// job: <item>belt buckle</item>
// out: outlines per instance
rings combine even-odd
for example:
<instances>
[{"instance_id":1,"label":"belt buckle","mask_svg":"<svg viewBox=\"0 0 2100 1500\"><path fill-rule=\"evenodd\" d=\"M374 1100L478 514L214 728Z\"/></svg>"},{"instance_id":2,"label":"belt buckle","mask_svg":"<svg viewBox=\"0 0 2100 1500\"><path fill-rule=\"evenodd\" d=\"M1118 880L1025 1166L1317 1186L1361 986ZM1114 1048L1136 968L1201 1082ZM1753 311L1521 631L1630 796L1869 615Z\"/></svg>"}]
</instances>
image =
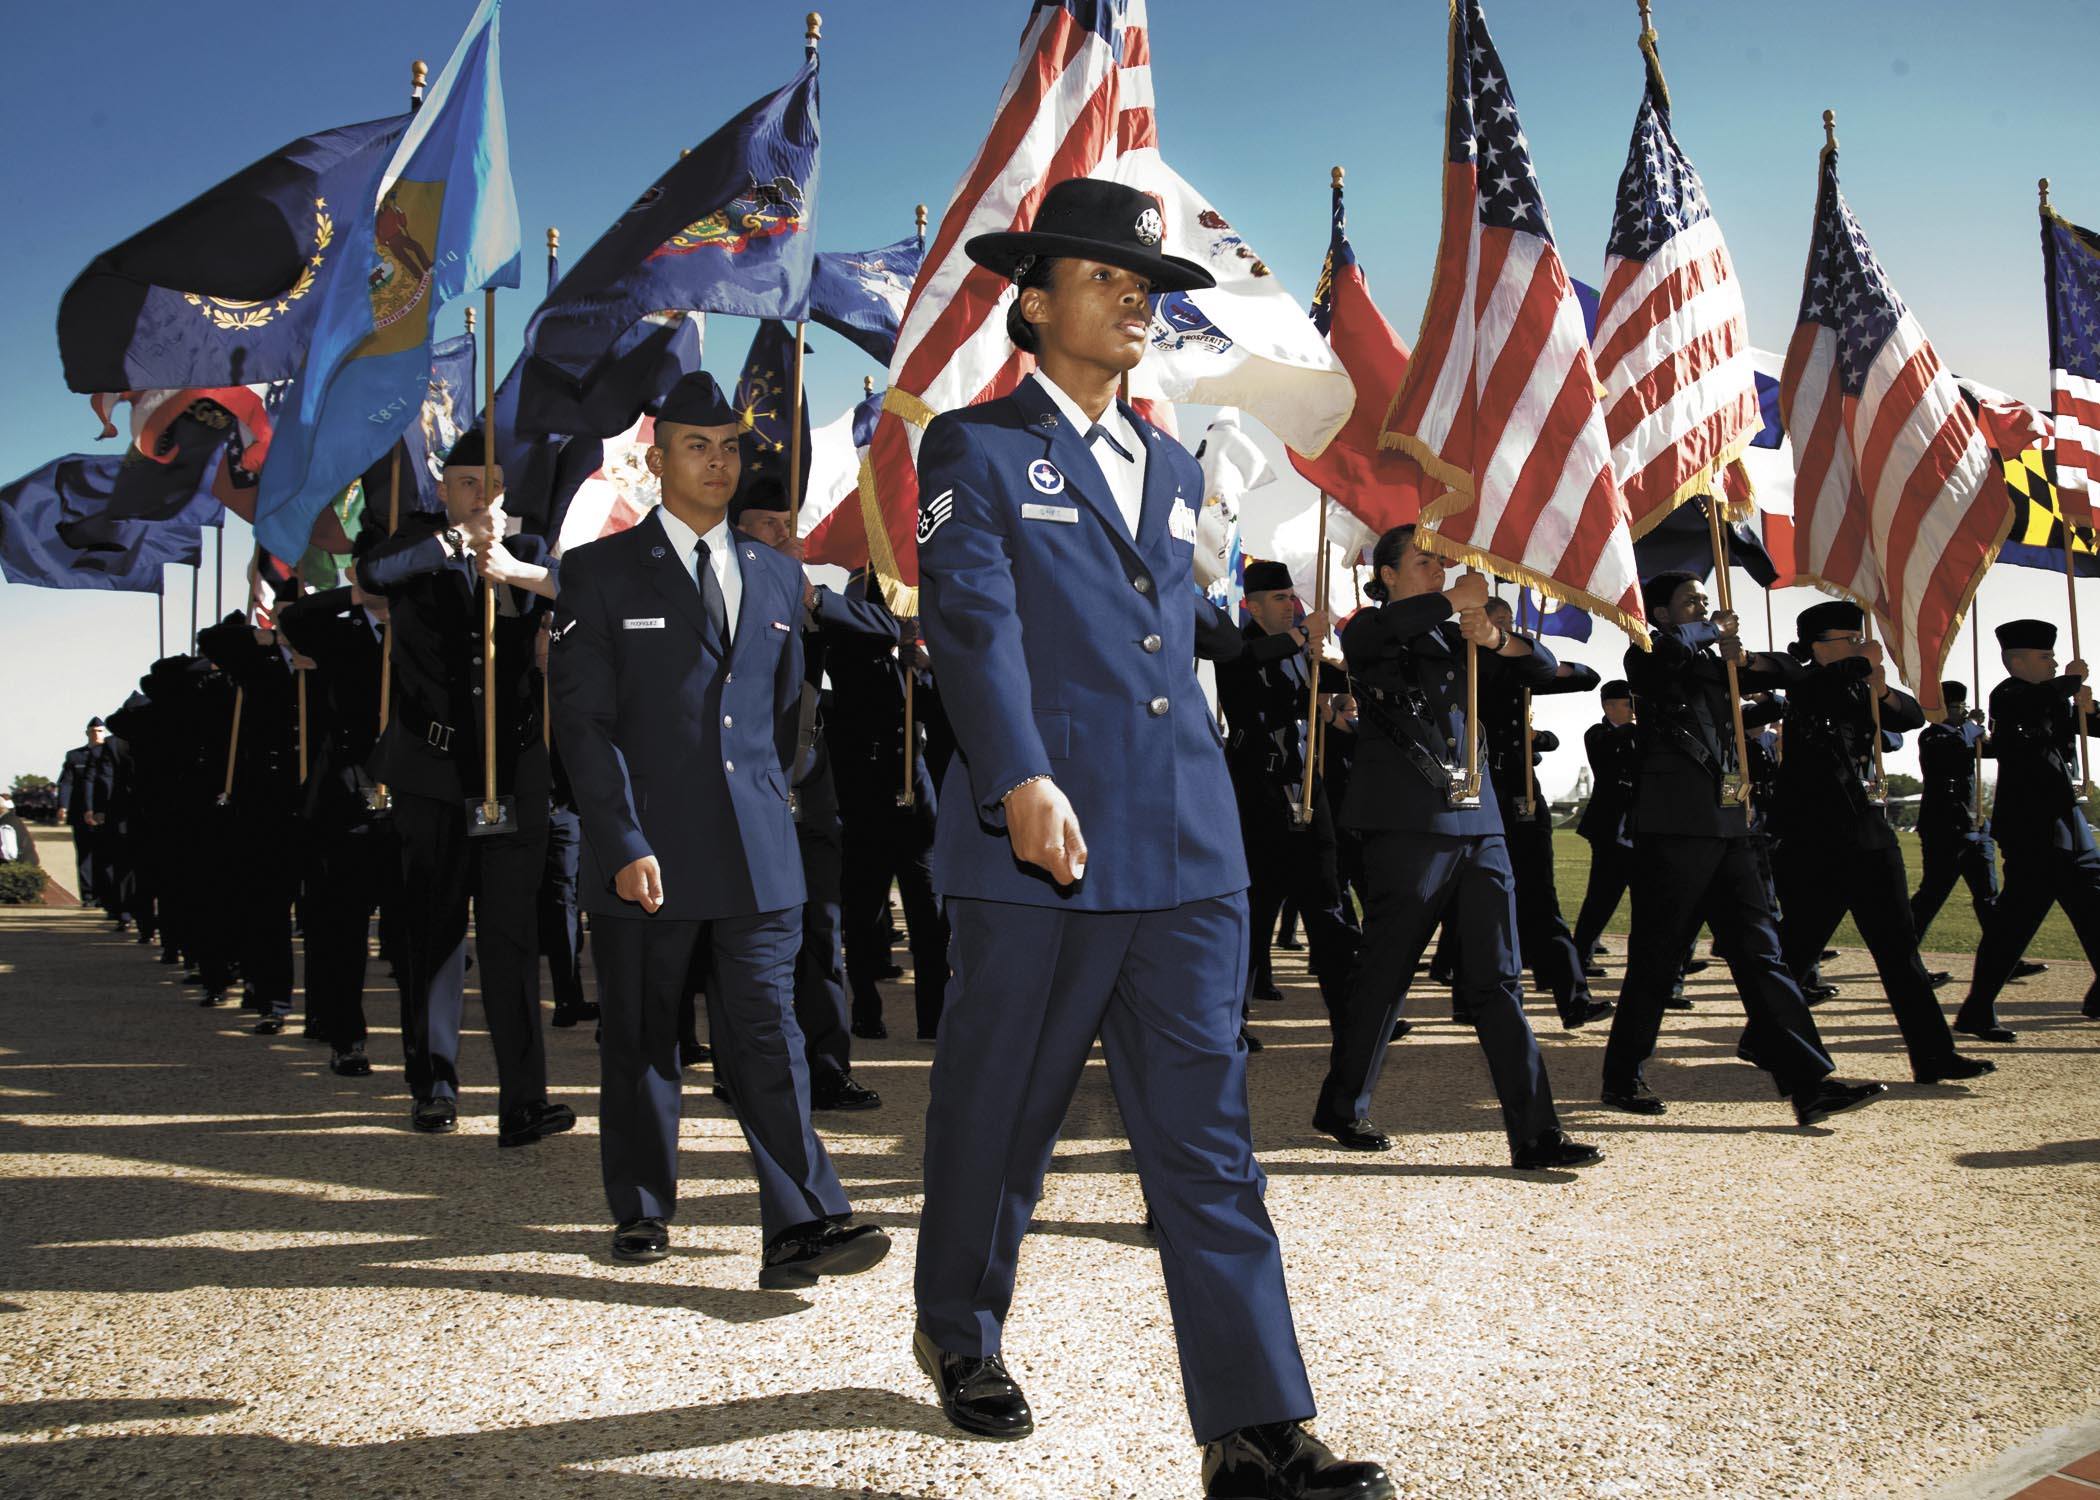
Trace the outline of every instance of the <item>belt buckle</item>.
<instances>
[{"instance_id":1,"label":"belt buckle","mask_svg":"<svg viewBox=\"0 0 2100 1500\"><path fill-rule=\"evenodd\" d=\"M1481 780L1477 772L1471 773L1461 766L1446 763L1444 767L1447 778L1447 803L1451 808L1461 810L1479 809L1482 805Z\"/></svg>"},{"instance_id":2,"label":"belt buckle","mask_svg":"<svg viewBox=\"0 0 2100 1500\"><path fill-rule=\"evenodd\" d=\"M426 730L426 743L441 752L448 752L454 732L452 727L431 721Z\"/></svg>"}]
</instances>

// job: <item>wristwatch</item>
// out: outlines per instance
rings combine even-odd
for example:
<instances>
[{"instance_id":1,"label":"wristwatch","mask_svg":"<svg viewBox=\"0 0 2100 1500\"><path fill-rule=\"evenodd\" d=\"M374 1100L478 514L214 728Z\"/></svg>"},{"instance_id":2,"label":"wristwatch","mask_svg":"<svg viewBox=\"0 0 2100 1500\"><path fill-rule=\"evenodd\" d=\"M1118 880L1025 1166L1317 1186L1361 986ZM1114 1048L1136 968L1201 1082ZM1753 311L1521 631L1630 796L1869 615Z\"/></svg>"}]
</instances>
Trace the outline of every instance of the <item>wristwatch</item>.
<instances>
[{"instance_id":1,"label":"wristwatch","mask_svg":"<svg viewBox=\"0 0 2100 1500\"><path fill-rule=\"evenodd\" d=\"M444 542L454 555L463 557L465 549L463 534L457 527L446 527L441 533Z\"/></svg>"}]
</instances>

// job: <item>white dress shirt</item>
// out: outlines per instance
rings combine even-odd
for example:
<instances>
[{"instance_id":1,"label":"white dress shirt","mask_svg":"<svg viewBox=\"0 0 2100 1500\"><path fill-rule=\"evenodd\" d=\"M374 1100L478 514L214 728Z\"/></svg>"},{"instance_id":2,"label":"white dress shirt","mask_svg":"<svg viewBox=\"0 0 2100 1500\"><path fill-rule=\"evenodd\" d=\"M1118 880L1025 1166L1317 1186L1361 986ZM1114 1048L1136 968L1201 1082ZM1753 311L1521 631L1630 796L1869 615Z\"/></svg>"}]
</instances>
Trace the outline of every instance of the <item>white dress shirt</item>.
<instances>
[{"instance_id":1,"label":"white dress shirt","mask_svg":"<svg viewBox=\"0 0 2100 1500\"><path fill-rule=\"evenodd\" d=\"M1093 457L1125 523L1128 534L1135 540L1141 514L1147 454L1145 442L1114 399L1104 412L1098 425L1129 454L1127 458L1098 434L1088 437L1095 425L1069 395L1039 369L1031 375L1074 428Z\"/></svg>"},{"instance_id":2,"label":"white dress shirt","mask_svg":"<svg viewBox=\"0 0 2100 1500\"><path fill-rule=\"evenodd\" d=\"M734 642L742 593L741 572L736 553L736 538L725 517L704 537L709 549L709 559L725 608L728 640ZM703 538L665 506L659 505L658 510L661 525L698 590L699 582L696 566L696 546Z\"/></svg>"}]
</instances>

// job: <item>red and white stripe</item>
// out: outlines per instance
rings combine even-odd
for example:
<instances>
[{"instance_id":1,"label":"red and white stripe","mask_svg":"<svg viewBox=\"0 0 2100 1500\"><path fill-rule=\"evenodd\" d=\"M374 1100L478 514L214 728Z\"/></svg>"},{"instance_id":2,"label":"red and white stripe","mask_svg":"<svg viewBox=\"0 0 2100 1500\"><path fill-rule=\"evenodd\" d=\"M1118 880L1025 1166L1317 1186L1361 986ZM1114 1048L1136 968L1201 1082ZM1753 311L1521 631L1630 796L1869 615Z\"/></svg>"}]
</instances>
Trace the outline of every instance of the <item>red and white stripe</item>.
<instances>
[{"instance_id":1,"label":"red and white stripe","mask_svg":"<svg viewBox=\"0 0 2100 1500\"><path fill-rule=\"evenodd\" d=\"M1938 715L1941 667L1966 605L2007 531L2010 518L2002 484L1994 484L1990 451L1950 372L1942 365L1913 313L1906 309L1873 361L1858 397L1846 396L1840 386L1837 333L1813 320L1797 327L1782 377L1782 407L1795 458L1795 539L1799 580L1849 597L1875 613L1897 673L1929 712Z\"/></svg>"},{"instance_id":2,"label":"red and white stripe","mask_svg":"<svg viewBox=\"0 0 2100 1500\"><path fill-rule=\"evenodd\" d=\"M142 455L164 464L174 461L173 446L162 442L169 426L199 401L209 401L224 409L239 424L242 440L241 469L251 475L258 474L268 454L274 426L266 402L269 384L217 388L165 388L94 393L90 404L103 425L99 436L106 439L119 433L111 415L119 404L129 403L132 443Z\"/></svg>"},{"instance_id":3,"label":"red and white stripe","mask_svg":"<svg viewBox=\"0 0 2100 1500\"><path fill-rule=\"evenodd\" d=\"M1606 429L1634 535L1642 536L1684 500L1710 491L1721 471L1740 455L1761 427L1744 301L1717 221L1710 214L1673 235L1646 258L1607 256L1595 344L1597 366L1605 391Z\"/></svg>"},{"instance_id":4,"label":"red and white stripe","mask_svg":"<svg viewBox=\"0 0 2100 1500\"><path fill-rule=\"evenodd\" d=\"M2100 382L2057 368L2052 373L2055 473L2060 502L2069 523L2089 528L2096 524L2092 504L2092 490L2100 481Z\"/></svg>"},{"instance_id":5,"label":"red and white stripe","mask_svg":"<svg viewBox=\"0 0 2100 1500\"><path fill-rule=\"evenodd\" d=\"M1473 162L1447 163L1443 232L1424 331L1387 419L1384 441L1414 454L1450 494L1425 504L1418 543L1611 619L1644 645L1647 637L1625 500L1617 481L1581 308L1555 248L1539 235L1482 225L1475 199L1478 172Z\"/></svg>"}]
</instances>

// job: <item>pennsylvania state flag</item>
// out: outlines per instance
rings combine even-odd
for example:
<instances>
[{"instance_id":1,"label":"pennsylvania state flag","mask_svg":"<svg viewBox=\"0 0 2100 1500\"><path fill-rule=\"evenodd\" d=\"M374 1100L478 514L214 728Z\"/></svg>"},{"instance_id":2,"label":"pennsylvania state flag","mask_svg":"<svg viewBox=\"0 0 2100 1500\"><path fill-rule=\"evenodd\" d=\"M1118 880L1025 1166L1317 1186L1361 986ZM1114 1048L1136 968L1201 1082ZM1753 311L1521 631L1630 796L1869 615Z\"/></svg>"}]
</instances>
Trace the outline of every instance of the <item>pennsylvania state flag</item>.
<instances>
[{"instance_id":1,"label":"pennsylvania state flag","mask_svg":"<svg viewBox=\"0 0 2100 1500\"><path fill-rule=\"evenodd\" d=\"M293 403L280 415L256 504L257 539L274 557L296 559L304 553L315 520L343 488L390 448L423 407L433 363L432 330L442 307L476 287L521 285L521 234L509 162L498 45L499 0L480 0L467 30L383 171L357 198L341 254L327 268L317 323Z\"/></svg>"}]
</instances>

